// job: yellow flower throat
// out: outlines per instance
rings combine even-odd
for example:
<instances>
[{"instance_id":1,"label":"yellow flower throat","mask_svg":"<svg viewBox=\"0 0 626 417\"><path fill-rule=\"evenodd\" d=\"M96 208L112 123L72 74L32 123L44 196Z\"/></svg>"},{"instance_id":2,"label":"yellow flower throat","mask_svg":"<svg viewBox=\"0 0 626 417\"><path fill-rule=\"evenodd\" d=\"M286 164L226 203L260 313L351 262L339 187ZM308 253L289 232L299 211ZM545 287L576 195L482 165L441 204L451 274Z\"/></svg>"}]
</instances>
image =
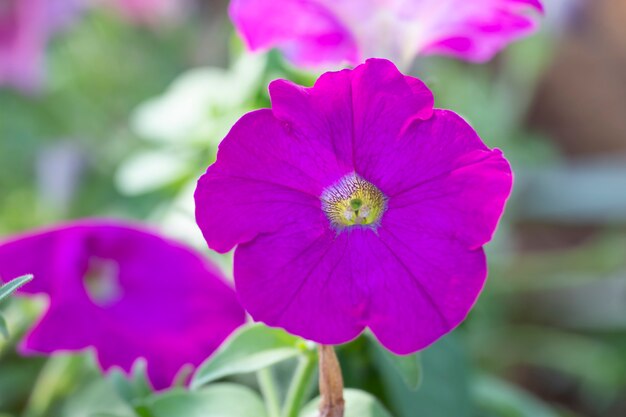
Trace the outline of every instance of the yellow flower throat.
<instances>
[{"instance_id":1,"label":"yellow flower throat","mask_svg":"<svg viewBox=\"0 0 626 417\"><path fill-rule=\"evenodd\" d=\"M376 186L354 173L345 176L336 184L326 189L321 196L322 204L322 209L328 218L331 224L337 229L341 229L352 226L368 226L375 228L379 223L383 214L387 207L387 199L383 194Z\"/></svg>"}]
</instances>

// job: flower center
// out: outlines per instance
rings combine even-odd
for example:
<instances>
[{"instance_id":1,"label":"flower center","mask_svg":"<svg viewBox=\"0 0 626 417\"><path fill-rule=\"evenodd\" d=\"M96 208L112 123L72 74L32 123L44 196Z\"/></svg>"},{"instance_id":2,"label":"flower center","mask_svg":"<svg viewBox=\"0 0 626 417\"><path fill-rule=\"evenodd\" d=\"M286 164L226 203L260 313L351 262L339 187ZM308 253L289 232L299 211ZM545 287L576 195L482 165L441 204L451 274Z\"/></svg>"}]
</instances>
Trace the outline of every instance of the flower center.
<instances>
[{"instance_id":1,"label":"flower center","mask_svg":"<svg viewBox=\"0 0 626 417\"><path fill-rule=\"evenodd\" d=\"M345 176L335 184L325 189L321 196L322 204L322 209L333 226L338 229L342 229L352 226L368 226L373 228L377 227L387 207L387 199L384 195L376 186L354 173Z\"/></svg>"},{"instance_id":2,"label":"flower center","mask_svg":"<svg viewBox=\"0 0 626 417\"><path fill-rule=\"evenodd\" d=\"M87 292L91 300L97 305L101 307L107 307L112 305L119 301L123 295L123 290L119 281L119 268L117 263L112 260L102 259L93 257L89 261L88 269L84 278L84 284Z\"/></svg>"}]
</instances>

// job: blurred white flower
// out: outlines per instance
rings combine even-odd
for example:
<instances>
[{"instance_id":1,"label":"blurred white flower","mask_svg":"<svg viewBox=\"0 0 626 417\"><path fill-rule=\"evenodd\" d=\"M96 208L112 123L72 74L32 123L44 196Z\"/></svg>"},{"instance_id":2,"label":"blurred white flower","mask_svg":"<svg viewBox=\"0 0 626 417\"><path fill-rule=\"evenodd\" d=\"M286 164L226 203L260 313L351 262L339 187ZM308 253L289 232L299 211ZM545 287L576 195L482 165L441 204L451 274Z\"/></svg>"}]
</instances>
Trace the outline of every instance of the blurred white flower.
<instances>
[{"instance_id":1,"label":"blurred white flower","mask_svg":"<svg viewBox=\"0 0 626 417\"><path fill-rule=\"evenodd\" d=\"M118 189L123 193L127 195L137 195L146 193L157 190L187 176L191 170L190 163L190 158L188 154L159 149L159 150L144 151L131 156L122 163L115 174L115 182Z\"/></svg>"},{"instance_id":2,"label":"blurred white flower","mask_svg":"<svg viewBox=\"0 0 626 417\"><path fill-rule=\"evenodd\" d=\"M149 100L139 106L131 117L131 129L151 146L128 157L119 167L115 177L117 188L126 195L136 195L152 192L194 175L200 167L205 167L207 160L198 165L197 157L205 151L215 154L218 144L238 118L254 106L252 102L259 90L266 66L266 57L259 55L241 55L229 69L210 67L192 69L180 75L162 95Z\"/></svg>"},{"instance_id":3,"label":"blurred white flower","mask_svg":"<svg viewBox=\"0 0 626 417\"><path fill-rule=\"evenodd\" d=\"M198 142L216 144L227 132L232 123L247 110L246 104L253 97L262 78L266 59L264 55L242 55L230 69L211 67L193 69L181 75L163 95L150 100L139 106L132 117L132 126L135 132L143 138L156 142L169 143L181 141Z\"/></svg>"}]
</instances>

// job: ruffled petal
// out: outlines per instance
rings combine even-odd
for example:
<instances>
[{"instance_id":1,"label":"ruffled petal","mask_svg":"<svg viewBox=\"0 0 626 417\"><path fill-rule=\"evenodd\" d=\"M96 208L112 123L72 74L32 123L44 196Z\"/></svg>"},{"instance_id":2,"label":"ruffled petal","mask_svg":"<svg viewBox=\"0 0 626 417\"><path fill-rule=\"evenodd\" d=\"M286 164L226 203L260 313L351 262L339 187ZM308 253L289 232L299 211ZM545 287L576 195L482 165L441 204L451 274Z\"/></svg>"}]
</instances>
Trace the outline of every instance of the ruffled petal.
<instances>
[{"instance_id":1,"label":"ruffled petal","mask_svg":"<svg viewBox=\"0 0 626 417\"><path fill-rule=\"evenodd\" d=\"M372 136L367 138L362 145L355 148L356 158L367 163L362 163L359 174L377 185L389 198L419 184L427 182L460 166L473 163L484 158L490 151L484 144L473 129L459 116L449 110L435 110L431 118L410 124L395 137L386 137Z\"/></svg>"},{"instance_id":2,"label":"ruffled petal","mask_svg":"<svg viewBox=\"0 0 626 417\"><path fill-rule=\"evenodd\" d=\"M335 181L352 170L360 171L360 165L371 163L381 151L414 121L428 118L432 115L434 99L432 94L425 84L416 78L402 75L392 62L381 59L370 59L353 70L325 73L318 79L313 87L305 88L284 80L273 81L270 86L273 114L280 120L288 123L294 134L306 141L309 146L315 146L318 159L327 161L329 165L322 168L335 174L334 178L328 176L326 183Z\"/></svg>"},{"instance_id":3,"label":"ruffled petal","mask_svg":"<svg viewBox=\"0 0 626 417\"><path fill-rule=\"evenodd\" d=\"M463 320L474 303L487 277L483 249L467 250L460 242L438 237L422 236L394 228L379 228L379 236L368 229L355 229L337 235L323 228L313 226L308 228L298 228L262 236L249 243L239 246L235 258L235 271L237 291L243 303L254 319L272 326L282 327L291 333L323 344L338 344L350 341L368 325L387 348L398 354L406 354L423 348L454 328Z\"/></svg>"},{"instance_id":4,"label":"ruffled petal","mask_svg":"<svg viewBox=\"0 0 626 417\"><path fill-rule=\"evenodd\" d=\"M314 86L309 88L299 86L287 80L277 80L272 82L269 87L273 113L276 118L284 123L298 140L308 147L303 150L304 155L310 155L324 164L319 171L327 171L331 174L325 178L325 182L332 181L354 169L352 145L353 141L353 128L354 120L352 106L352 75L350 69L336 72L328 72L319 77Z\"/></svg>"},{"instance_id":5,"label":"ruffled petal","mask_svg":"<svg viewBox=\"0 0 626 417\"><path fill-rule=\"evenodd\" d=\"M475 62L485 62L491 58L510 43L531 33L537 28L537 22L530 12L533 10L543 12L543 5L538 0L484 0L467 2L447 0L447 12L434 14L434 18L426 23L432 31L423 34L424 41L421 52L425 54L433 54L448 55ZM436 3L441 0L429 0Z\"/></svg>"},{"instance_id":6,"label":"ruffled petal","mask_svg":"<svg viewBox=\"0 0 626 417\"><path fill-rule=\"evenodd\" d=\"M436 235L418 234L404 228L383 226L379 230L379 238L370 237L380 268L370 278L372 297L368 325L383 345L396 354L408 354L424 348L456 327L466 316L475 302L484 284L487 273L485 257L482 249L467 250L461 242Z\"/></svg>"},{"instance_id":7,"label":"ruffled petal","mask_svg":"<svg viewBox=\"0 0 626 417\"><path fill-rule=\"evenodd\" d=\"M382 224L398 226L422 234L443 236L461 241L468 248L477 248L490 241L504 209L504 205L511 192L512 178L510 168L500 151L496 150L488 153L481 159L457 168L430 181L408 189L396 195L389 202L388 209Z\"/></svg>"},{"instance_id":8,"label":"ruffled petal","mask_svg":"<svg viewBox=\"0 0 626 417\"><path fill-rule=\"evenodd\" d=\"M380 59L370 59L364 64L352 70L352 103L354 123L353 128L354 142L353 146L355 170L359 173L368 172L368 167L378 164L381 156L391 156L390 148L399 136L414 122L430 118L433 113L434 97L426 85L418 79L402 75L391 61Z\"/></svg>"},{"instance_id":9,"label":"ruffled petal","mask_svg":"<svg viewBox=\"0 0 626 417\"><path fill-rule=\"evenodd\" d=\"M441 234L453 239L462 239L468 248L478 247L490 240L503 211L505 202L510 194L512 185L512 175L510 167L499 150L489 150L469 125L457 115L449 111L437 110L431 119L415 123L394 141L387 143L378 142L378 147L361 149L360 158L374 162L359 174L378 185L388 198L388 211L383 218L383 224L401 225L418 233Z\"/></svg>"},{"instance_id":10,"label":"ruffled petal","mask_svg":"<svg viewBox=\"0 0 626 417\"><path fill-rule=\"evenodd\" d=\"M25 354L45 353L49 354L61 351L75 351L84 349L92 346L93 341L97 334L99 323L94 318L93 306L81 299L68 299L63 302L54 301L40 320L26 336L20 345L20 351Z\"/></svg>"},{"instance_id":11,"label":"ruffled petal","mask_svg":"<svg viewBox=\"0 0 626 417\"><path fill-rule=\"evenodd\" d=\"M209 167L205 175L200 179L195 193L196 209L196 219L210 247L221 252L226 252L239 243L249 241L259 234L274 231L291 222L302 220L309 207L321 207L319 197L326 184L349 170L335 156L332 149L327 146L318 146L324 139L313 133L294 133L290 125L275 118L270 110L260 110L248 114L241 118L220 145L216 163Z\"/></svg>"},{"instance_id":12,"label":"ruffled petal","mask_svg":"<svg viewBox=\"0 0 626 417\"><path fill-rule=\"evenodd\" d=\"M312 224L300 224L278 232L257 237L254 241L238 246L235 255L235 279L237 291L243 304L254 319L272 326L281 327L292 333L320 343L337 344L346 342L354 338L364 329L369 297L367 282L362 279L368 264L367 256L361 257L360 240L357 235L364 231L336 235L327 226L327 220L323 218Z\"/></svg>"},{"instance_id":13,"label":"ruffled petal","mask_svg":"<svg viewBox=\"0 0 626 417\"><path fill-rule=\"evenodd\" d=\"M82 234L75 229L70 229L63 233L58 233L55 228L16 235L0 242L0 281L8 281L21 275L32 274L35 278L30 282L19 289L18 293L52 293L60 287L68 298L80 296L84 293L82 282L74 279L77 275L81 275L87 267L87 261L81 248Z\"/></svg>"},{"instance_id":14,"label":"ruffled petal","mask_svg":"<svg viewBox=\"0 0 626 417\"><path fill-rule=\"evenodd\" d=\"M235 0L230 2L230 15L237 29L251 50L263 49L267 50L273 47L278 47L295 63L306 66L318 66L325 63L339 63L343 61L355 63L359 60L356 47L351 35L343 26L334 14L320 2L299 0L277 0L273 1L259 0Z\"/></svg>"},{"instance_id":15,"label":"ruffled petal","mask_svg":"<svg viewBox=\"0 0 626 417\"><path fill-rule=\"evenodd\" d=\"M416 0L392 1L282 0L273 1L255 0L236 0L231 3L231 15L236 27L252 50L278 47L296 64L310 66L347 62L355 64L366 58L383 57L392 59L399 64L408 65L417 54L437 54L450 55L471 61L482 62L489 59L508 44L531 33L536 27L536 19L533 12L544 12L540 0Z\"/></svg>"}]
</instances>

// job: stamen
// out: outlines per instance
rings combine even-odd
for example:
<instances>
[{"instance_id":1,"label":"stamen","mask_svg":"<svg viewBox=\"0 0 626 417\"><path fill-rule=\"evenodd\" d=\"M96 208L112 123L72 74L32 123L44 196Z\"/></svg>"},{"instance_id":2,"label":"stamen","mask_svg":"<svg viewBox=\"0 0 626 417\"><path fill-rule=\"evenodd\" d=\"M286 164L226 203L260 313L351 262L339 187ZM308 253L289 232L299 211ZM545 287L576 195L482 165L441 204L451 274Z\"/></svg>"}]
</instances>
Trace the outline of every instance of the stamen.
<instances>
[{"instance_id":1,"label":"stamen","mask_svg":"<svg viewBox=\"0 0 626 417\"><path fill-rule=\"evenodd\" d=\"M387 199L383 194L376 186L354 173L345 176L338 182L324 191L321 197L322 203L322 209L328 218L332 226L339 230L352 226L368 226L375 229L378 225L387 206Z\"/></svg>"}]
</instances>

